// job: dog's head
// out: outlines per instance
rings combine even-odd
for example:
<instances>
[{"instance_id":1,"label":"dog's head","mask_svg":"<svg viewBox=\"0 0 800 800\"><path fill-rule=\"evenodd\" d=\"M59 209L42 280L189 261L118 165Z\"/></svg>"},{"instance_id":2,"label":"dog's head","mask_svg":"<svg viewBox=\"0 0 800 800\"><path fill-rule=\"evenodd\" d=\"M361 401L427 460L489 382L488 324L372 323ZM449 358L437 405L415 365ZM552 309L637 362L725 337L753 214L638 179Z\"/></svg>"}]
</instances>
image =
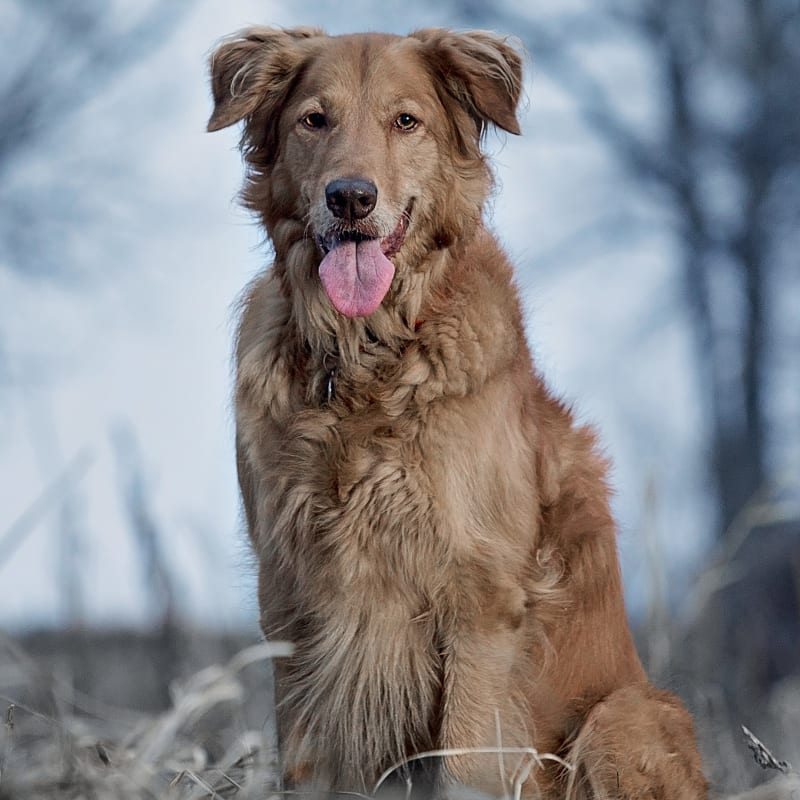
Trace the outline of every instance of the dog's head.
<instances>
[{"instance_id":1,"label":"dog's head","mask_svg":"<svg viewBox=\"0 0 800 800\"><path fill-rule=\"evenodd\" d=\"M425 269L426 255L462 240L477 226L491 179L479 146L482 135L490 122L512 133L520 132L515 114L521 88L521 57L506 41L486 32L456 33L440 29L420 30L407 37L377 34L330 37L315 29L251 28L222 43L211 56L211 78L215 107L207 128L213 131L244 120L242 147L250 169L244 193L245 203L260 215L281 258L296 242L310 240L316 249L314 266L331 303L342 314L353 318L369 315L380 306L398 275Z\"/></svg>"}]
</instances>

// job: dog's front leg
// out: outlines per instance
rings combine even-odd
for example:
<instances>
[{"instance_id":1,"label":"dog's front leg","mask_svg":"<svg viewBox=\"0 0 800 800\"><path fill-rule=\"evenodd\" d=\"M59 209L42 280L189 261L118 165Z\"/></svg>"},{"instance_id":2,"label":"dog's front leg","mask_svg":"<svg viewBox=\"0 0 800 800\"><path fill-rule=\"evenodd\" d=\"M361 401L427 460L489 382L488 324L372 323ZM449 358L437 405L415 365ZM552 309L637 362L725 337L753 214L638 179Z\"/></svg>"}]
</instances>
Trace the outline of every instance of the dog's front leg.
<instances>
[{"instance_id":1,"label":"dog's front leg","mask_svg":"<svg viewBox=\"0 0 800 800\"><path fill-rule=\"evenodd\" d=\"M526 730L524 702L513 689L513 672L516 653L519 647L518 623L496 625L494 629L487 627L485 618L470 630L460 630L448 643L443 654L443 690L439 741L446 754L443 759L443 778L499 796L508 793L513 784L513 773L520 760L519 752L504 754L496 751L501 747L519 747L530 743L530 733Z\"/></svg>"}]
</instances>

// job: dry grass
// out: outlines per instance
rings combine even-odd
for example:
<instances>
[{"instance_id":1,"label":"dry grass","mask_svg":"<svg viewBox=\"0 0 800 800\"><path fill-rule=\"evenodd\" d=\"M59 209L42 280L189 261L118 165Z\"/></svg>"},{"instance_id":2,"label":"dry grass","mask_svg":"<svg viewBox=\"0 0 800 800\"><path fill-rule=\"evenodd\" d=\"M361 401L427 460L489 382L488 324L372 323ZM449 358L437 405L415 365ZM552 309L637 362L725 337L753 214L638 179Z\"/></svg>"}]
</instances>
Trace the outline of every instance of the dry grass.
<instances>
[{"instance_id":1,"label":"dry grass","mask_svg":"<svg viewBox=\"0 0 800 800\"><path fill-rule=\"evenodd\" d=\"M0 800L67 798L79 800L199 800L203 798L264 798L279 795L277 757L271 718L258 729L244 723L252 689L243 677L252 666L264 671L264 661L287 654L288 644L264 643L245 648L226 663L201 670L171 690L172 706L161 714L148 714L110 706L76 692L69 683L44 673L16 644L3 642L15 658L0 668L0 687L18 686L16 697L0 692L7 705L0 721ZM541 754L530 748L509 748L500 746L475 752L496 754L508 800L519 800L524 782L544 761L555 760L568 770L570 766L551 754ZM735 796L736 800L787 800L800 797L800 778L748 730L747 741L761 765L781 771L780 777L751 791ZM438 751L420 754L413 760L463 754L467 751ZM390 774L401 767L400 763L380 777L373 794L383 787ZM465 788L450 795L463 798L476 798L477 794ZM517 765L506 774L504 763L511 757Z\"/></svg>"},{"instance_id":2,"label":"dry grass","mask_svg":"<svg viewBox=\"0 0 800 800\"><path fill-rule=\"evenodd\" d=\"M30 702L20 703L2 694L8 704L0 740L0 796L3 800L35 798L68 798L92 800L193 800L210 797L264 798L277 778L275 743L270 727L249 730L240 725L248 698L241 675L249 666L286 653L287 644L262 643L243 650L223 666L208 667L173 689L173 707L159 715L145 715L121 709L91 707L90 713L68 685L56 680L45 686L34 672L26 696L46 698L47 714ZM219 750L218 758L209 754Z\"/></svg>"}]
</instances>

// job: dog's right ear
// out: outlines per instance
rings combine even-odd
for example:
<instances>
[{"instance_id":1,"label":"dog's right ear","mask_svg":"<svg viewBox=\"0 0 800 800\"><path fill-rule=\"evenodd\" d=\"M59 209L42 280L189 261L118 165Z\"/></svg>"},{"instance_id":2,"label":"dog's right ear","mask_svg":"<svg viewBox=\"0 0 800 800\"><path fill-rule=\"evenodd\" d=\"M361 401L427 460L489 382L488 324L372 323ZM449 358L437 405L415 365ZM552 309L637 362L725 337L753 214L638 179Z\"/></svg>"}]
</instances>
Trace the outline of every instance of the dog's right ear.
<instances>
[{"instance_id":1,"label":"dog's right ear","mask_svg":"<svg viewBox=\"0 0 800 800\"><path fill-rule=\"evenodd\" d=\"M309 39L325 35L322 30L311 28L284 29L265 27L250 27L222 41L212 53L209 60L214 108L207 127L208 131L220 130L250 116L263 104L271 101L276 107L286 97L293 78L308 52L301 44Z\"/></svg>"}]
</instances>

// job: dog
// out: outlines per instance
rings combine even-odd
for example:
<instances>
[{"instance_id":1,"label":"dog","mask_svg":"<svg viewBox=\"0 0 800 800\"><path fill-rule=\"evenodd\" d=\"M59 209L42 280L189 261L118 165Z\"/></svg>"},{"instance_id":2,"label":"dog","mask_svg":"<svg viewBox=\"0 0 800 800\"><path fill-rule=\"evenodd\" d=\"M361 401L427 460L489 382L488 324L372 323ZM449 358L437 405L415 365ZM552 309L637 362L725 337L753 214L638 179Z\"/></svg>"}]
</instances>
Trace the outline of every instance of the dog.
<instances>
[{"instance_id":1,"label":"dog","mask_svg":"<svg viewBox=\"0 0 800 800\"><path fill-rule=\"evenodd\" d=\"M265 636L293 641L294 654L276 663L277 722L286 784L339 790L370 791L384 772L434 751L426 779L433 794L459 783L499 796L514 787L529 797L703 798L706 790L690 717L677 698L648 684L627 625L604 460L591 430L576 424L569 409L548 390L532 362L510 264L482 217L493 178L480 144L489 125L518 135L517 107L522 87L522 57L508 41L492 33L424 29L405 36L374 34L329 36L319 29L252 27L218 44L209 61L214 105L208 131L243 122L241 146L247 169L242 201L258 216L274 246L274 263L245 290L236 346L235 414L238 476L249 535L258 561L260 621Z\"/></svg>"}]
</instances>

